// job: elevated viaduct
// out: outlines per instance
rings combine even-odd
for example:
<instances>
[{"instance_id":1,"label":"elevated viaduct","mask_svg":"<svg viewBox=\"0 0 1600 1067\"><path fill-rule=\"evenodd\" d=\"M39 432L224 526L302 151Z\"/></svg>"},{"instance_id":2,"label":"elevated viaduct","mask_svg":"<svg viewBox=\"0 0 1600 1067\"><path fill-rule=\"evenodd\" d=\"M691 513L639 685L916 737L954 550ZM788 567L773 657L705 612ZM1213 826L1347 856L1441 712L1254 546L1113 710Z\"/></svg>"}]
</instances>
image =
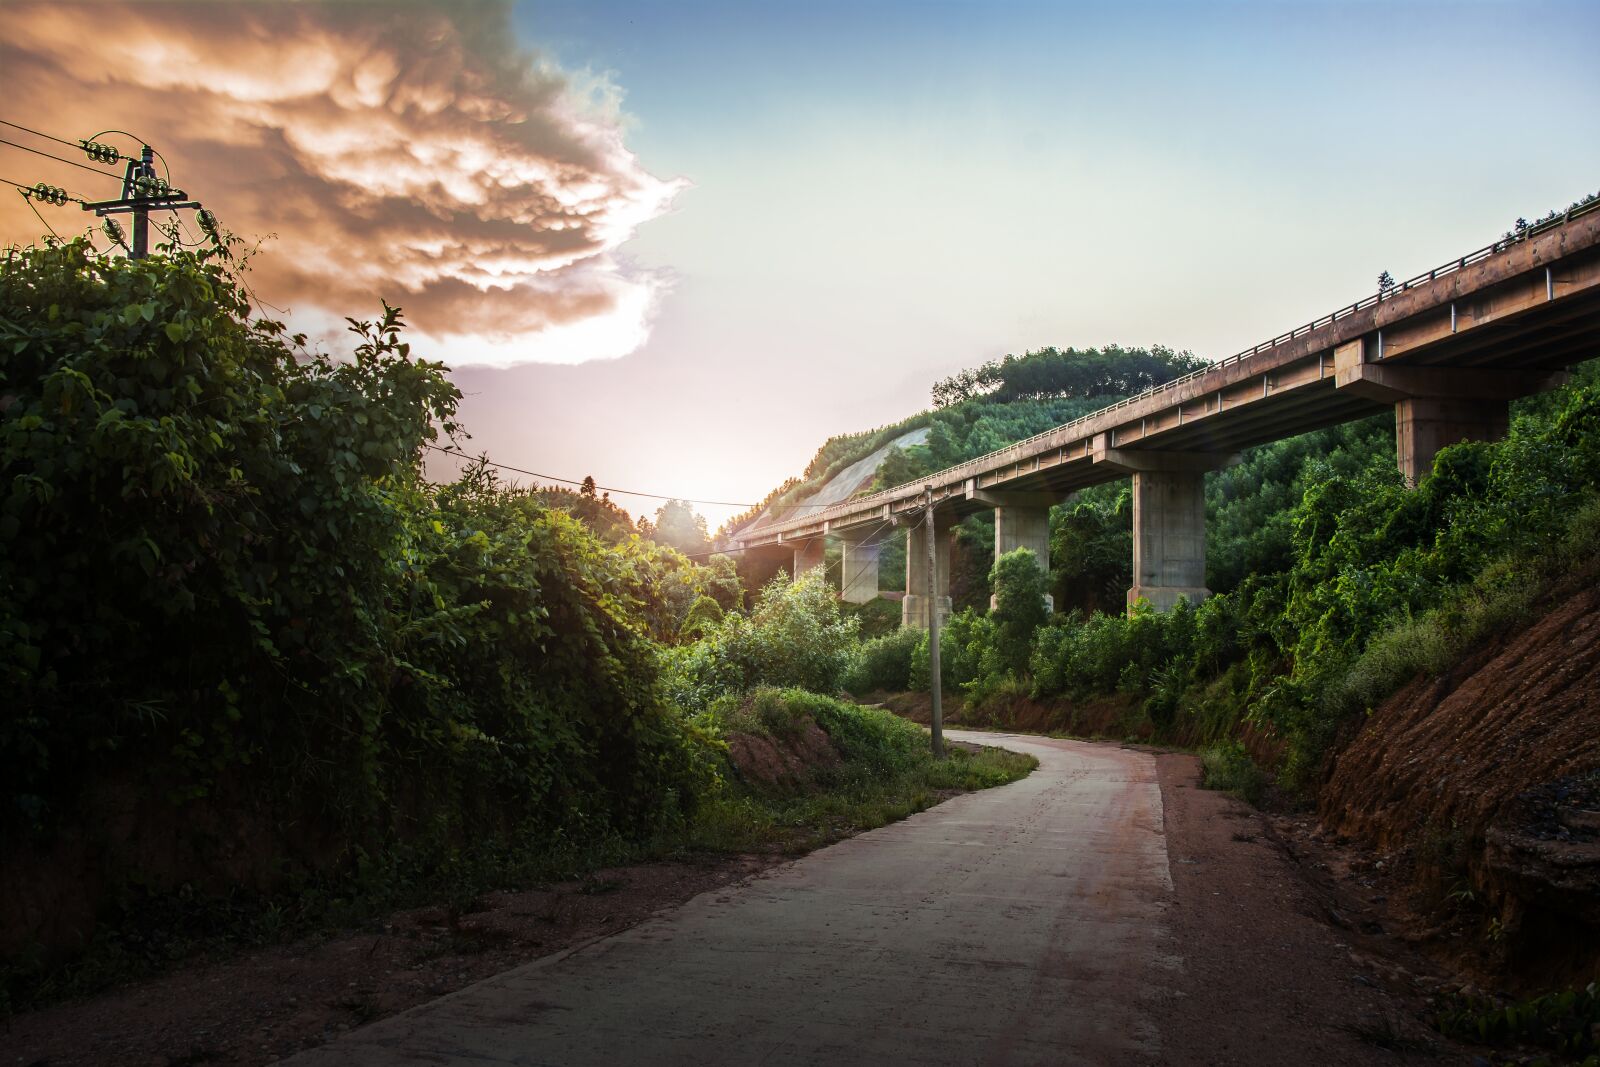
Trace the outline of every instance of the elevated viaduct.
<instances>
[{"instance_id":1,"label":"elevated viaduct","mask_svg":"<svg viewBox=\"0 0 1600 1067\"><path fill-rule=\"evenodd\" d=\"M1128 603L1144 598L1159 609L1206 596L1203 475L1229 463L1241 449L1393 409L1400 470L1413 485L1429 472L1437 450L1464 440L1493 440L1506 433L1510 400L1560 385L1565 367L1600 354L1600 202L1595 200L1207 367L1010 446L908 484L775 521L757 520L732 536L741 550L792 555L795 574L823 562L826 538L842 541L843 596L858 603L878 596L878 547L897 524L909 528L904 624L926 626L931 605L948 612L949 528L969 513L994 510L996 554L1027 546L1049 565L1049 508L1078 489L1131 475L1134 507L1133 574ZM934 505L937 588L929 588L923 507L930 487Z\"/></svg>"}]
</instances>

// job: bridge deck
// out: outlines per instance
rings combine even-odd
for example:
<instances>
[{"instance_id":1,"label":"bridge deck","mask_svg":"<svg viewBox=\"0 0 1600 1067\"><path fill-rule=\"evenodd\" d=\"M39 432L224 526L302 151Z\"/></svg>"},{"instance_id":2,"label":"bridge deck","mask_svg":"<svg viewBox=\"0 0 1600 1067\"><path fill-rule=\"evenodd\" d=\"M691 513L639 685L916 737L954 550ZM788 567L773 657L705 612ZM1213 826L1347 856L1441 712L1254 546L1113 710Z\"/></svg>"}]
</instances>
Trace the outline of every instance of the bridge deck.
<instances>
[{"instance_id":1,"label":"bridge deck","mask_svg":"<svg viewBox=\"0 0 1600 1067\"><path fill-rule=\"evenodd\" d=\"M1388 365L1530 372L1555 370L1600 354L1600 200L1400 284L1206 368L1005 448L896 488L856 498L781 521L751 524L733 536L742 549L777 545L880 526L921 507L925 486L932 485L936 506L959 513L987 509L980 492L1046 492L1062 494L1124 476L1116 467L1095 460L1095 452L1109 448L1198 453L1227 453L1384 411L1388 405L1336 387L1336 350L1360 341L1364 362Z\"/></svg>"}]
</instances>

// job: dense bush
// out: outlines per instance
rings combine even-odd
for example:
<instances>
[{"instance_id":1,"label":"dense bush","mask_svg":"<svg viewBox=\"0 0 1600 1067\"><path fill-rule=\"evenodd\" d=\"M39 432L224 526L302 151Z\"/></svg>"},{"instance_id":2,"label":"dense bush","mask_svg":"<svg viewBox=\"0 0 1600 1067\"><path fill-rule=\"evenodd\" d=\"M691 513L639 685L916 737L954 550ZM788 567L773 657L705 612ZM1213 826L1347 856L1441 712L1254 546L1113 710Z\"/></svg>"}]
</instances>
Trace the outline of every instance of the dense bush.
<instances>
[{"instance_id":1,"label":"dense bush","mask_svg":"<svg viewBox=\"0 0 1600 1067\"><path fill-rule=\"evenodd\" d=\"M0 723L0 779L6 783L5 835L43 831L69 817L86 783L119 774L176 803L240 789L264 791L291 812L312 813L348 856L401 842L446 844L463 833L485 843L566 829L639 834L687 809L706 770L699 740L661 698L654 640L672 636L700 596L726 591L723 577L636 538L616 548L533 496L498 486L480 467L452 485L430 486L421 475L422 446L452 432L458 394L441 366L411 356L397 310L353 327L358 343L348 360L305 351L275 323L246 324L247 307L222 260L180 253L135 261L95 257L76 244L13 253L0 268L0 671L8 693Z\"/></svg>"},{"instance_id":2,"label":"dense bush","mask_svg":"<svg viewBox=\"0 0 1600 1067\"><path fill-rule=\"evenodd\" d=\"M852 694L861 695L877 692L901 692L912 688L912 663L919 645L926 642L926 632L906 626L888 634L862 642L844 679L844 688Z\"/></svg>"},{"instance_id":3,"label":"dense bush","mask_svg":"<svg viewBox=\"0 0 1600 1067\"><path fill-rule=\"evenodd\" d=\"M760 686L793 687L831 695L839 692L856 653L858 622L842 614L836 596L817 570L793 580L781 573L758 594L749 616L730 612L721 621L705 628L700 641L664 651L667 693L681 708L702 711L721 695L746 693Z\"/></svg>"}]
</instances>

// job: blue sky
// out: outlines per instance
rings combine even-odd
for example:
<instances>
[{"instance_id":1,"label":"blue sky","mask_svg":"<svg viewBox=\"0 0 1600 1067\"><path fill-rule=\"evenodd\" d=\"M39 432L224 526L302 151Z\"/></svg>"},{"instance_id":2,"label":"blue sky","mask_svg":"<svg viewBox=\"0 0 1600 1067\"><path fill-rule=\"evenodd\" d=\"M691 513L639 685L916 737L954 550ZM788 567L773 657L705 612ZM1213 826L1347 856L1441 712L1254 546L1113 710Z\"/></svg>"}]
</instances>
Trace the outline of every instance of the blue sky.
<instances>
[{"instance_id":1,"label":"blue sky","mask_svg":"<svg viewBox=\"0 0 1600 1067\"><path fill-rule=\"evenodd\" d=\"M15 73L6 111L58 136L137 127L232 230L268 239L253 266L254 288L314 336L387 300L405 307L419 351L452 363L473 447L517 468L694 498L750 503L802 468L825 437L894 422L926 406L933 381L991 358L1045 346L1165 345L1220 359L1370 293L1381 270L1405 278L1490 242L1513 223L1600 190L1600 5L1411 0L1208 4L523 2L511 6L509 42L495 1L183 4L181 20L157 3L0 2L0 68ZM93 175L11 149L0 176L80 186ZM35 240L39 221L18 198L0 198L0 242ZM521 51L543 60L522 77ZM713 523L740 508L703 508ZM88 8L101 32L81 33ZM656 502L619 498L646 513Z\"/></svg>"},{"instance_id":2,"label":"blue sky","mask_svg":"<svg viewBox=\"0 0 1600 1067\"><path fill-rule=\"evenodd\" d=\"M590 385L607 399L603 411L555 411L539 437L486 445L515 454L615 482L721 499L753 499L802 466L825 436L889 422L925 405L929 383L956 368L1031 346L1162 343L1219 358L1371 291L1377 272L1415 273L1491 240L1518 215L1538 213L1600 188L1600 6L1484 3L987 4L945 3L633 5L528 2L515 11L521 38L571 69L604 73L625 95L629 145L650 173L690 181L669 215L644 225L623 253L674 275L649 342L617 364L463 373L502 392L489 423L498 426L522 383L542 396ZM584 425L605 426L622 448L598 454L585 442Z\"/></svg>"}]
</instances>

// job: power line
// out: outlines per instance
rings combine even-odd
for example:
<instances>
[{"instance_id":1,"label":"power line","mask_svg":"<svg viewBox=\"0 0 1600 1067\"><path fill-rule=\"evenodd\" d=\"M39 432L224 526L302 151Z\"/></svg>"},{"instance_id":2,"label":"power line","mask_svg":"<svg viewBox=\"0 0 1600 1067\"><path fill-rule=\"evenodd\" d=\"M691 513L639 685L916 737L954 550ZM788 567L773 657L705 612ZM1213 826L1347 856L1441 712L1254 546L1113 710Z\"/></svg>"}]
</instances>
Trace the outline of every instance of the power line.
<instances>
[{"instance_id":1,"label":"power line","mask_svg":"<svg viewBox=\"0 0 1600 1067\"><path fill-rule=\"evenodd\" d=\"M578 486L584 486L584 481L548 475L489 460L486 456L472 457L461 452L424 442L424 447L464 460L482 462L486 465L540 479ZM596 484L595 488L609 493L665 500L671 500L717 506L741 507L748 508L756 505L746 503L697 499L670 495L620 489Z\"/></svg>"},{"instance_id":2,"label":"power line","mask_svg":"<svg viewBox=\"0 0 1600 1067\"><path fill-rule=\"evenodd\" d=\"M61 241L62 239L52 226L37 209L32 197L24 195L23 198L35 215L57 241Z\"/></svg>"},{"instance_id":3,"label":"power line","mask_svg":"<svg viewBox=\"0 0 1600 1067\"><path fill-rule=\"evenodd\" d=\"M486 455L473 457L461 452L424 442L424 447L464 460L478 460L490 466L536 478L581 487L584 481L543 474L488 459ZM623 495L717 506L752 508L760 506L759 504L698 499L672 495L620 489L596 484L596 490ZM832 506L828 504L769 505L770 508L783 509Z\"/></svg>"},{"instance_id":4,"label":"power line","mask_svg":"<svg viewBox=\"0 0 1600 1067\"><path fill-rule=\"evenodd\" d=\"M82 148L82 143L61 138L0 118L0 125L8 126L42 138L75 148Z\"/></svg>"},{"instance_id":5,"label":"power line","mask_svg":"<svg viewBox=\"0 0 1600 1067\"><path fill-rule=\"evenodd\" d=\"M54 155L45 151L0 138L0 144L7 145L87 171L103 177L118 178L119 175Z\"/></svg>"}]
</instances>

